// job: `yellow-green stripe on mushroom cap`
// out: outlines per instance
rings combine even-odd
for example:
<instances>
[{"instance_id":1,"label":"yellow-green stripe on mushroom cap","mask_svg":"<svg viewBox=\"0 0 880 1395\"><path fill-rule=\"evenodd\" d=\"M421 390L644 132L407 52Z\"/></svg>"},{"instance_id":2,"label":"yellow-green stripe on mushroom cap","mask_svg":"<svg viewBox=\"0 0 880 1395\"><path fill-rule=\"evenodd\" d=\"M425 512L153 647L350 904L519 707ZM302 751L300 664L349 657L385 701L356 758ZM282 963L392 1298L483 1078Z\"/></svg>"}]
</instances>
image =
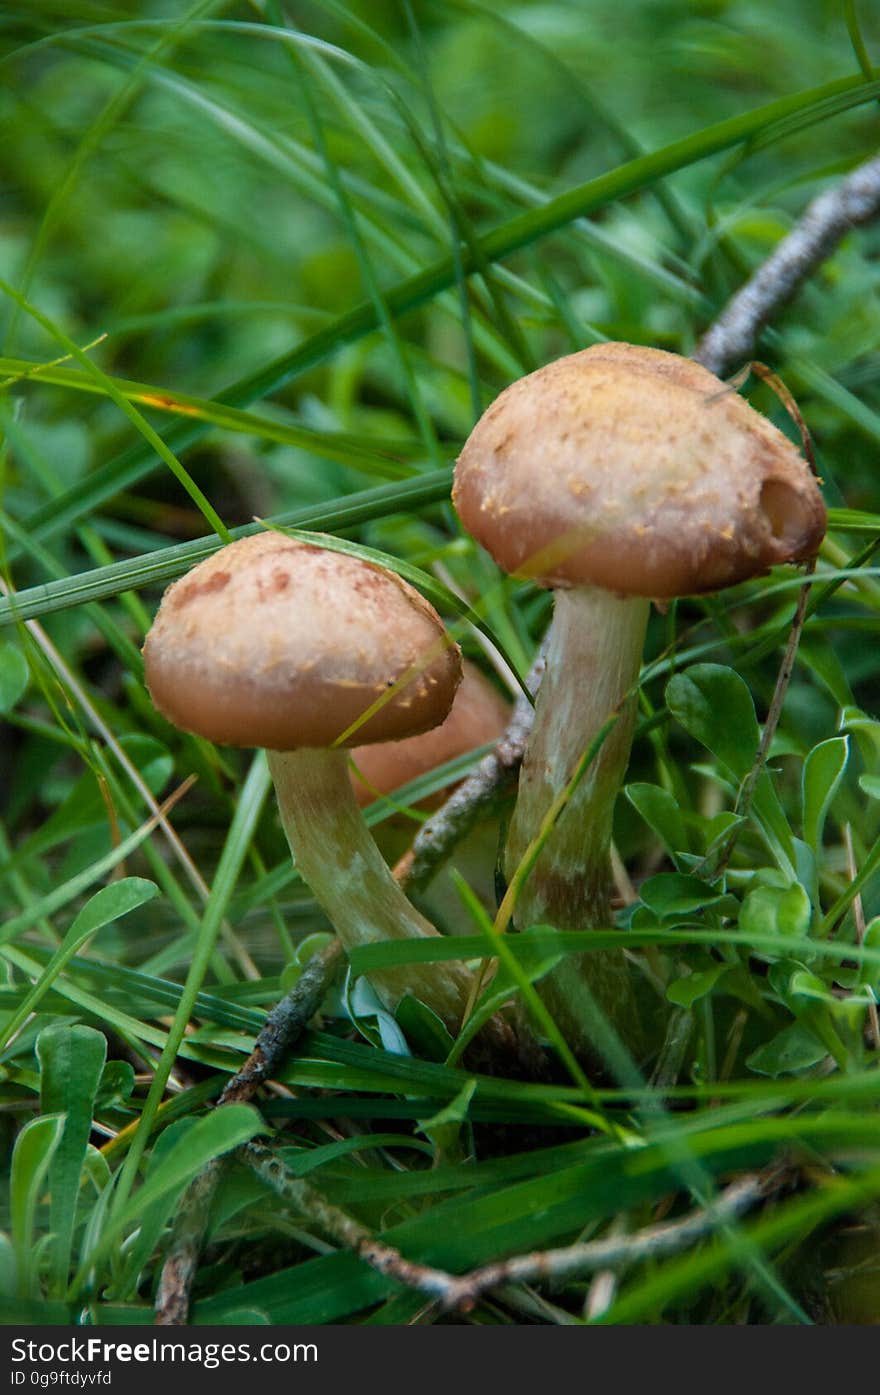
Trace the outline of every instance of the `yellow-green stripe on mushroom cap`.
<instances>
[{"instance_id":1,"label":"yellow-green stripe on mushroom cap","mask_svg":"<svg viewBox=\"0 0 880 1395\"><path fill-rule=\"evenodd\" d=\"M344 746L405 738L439 724L449 712L461 674L461 657L431 605L396 575L365 561L267 532L234 542L204 561L168 589L144 647L146 680L156 706L176 726L223 744L267 746L280 811L295 862L347 948L384 939L434 937L438 932L404 897L371 837L353 796ZM392 1010L410 993L427 1003L453 1032L460 1026L473 978L461 963L404 966L377 971L369 978L386 1007ZM360 725L358 720L385 694L388 698Z\"/></svg>"},{"instance_id":2,"label":"yellow-green stripe on mushroom cap","mask_svg":"<svg viewBox=\"0 0 880 1395\"><path fill-rule=\"evenodd\" d=\"M620 343L606 342L552 363L506 389L477 423L456 465L453 499L463 524L505 570L556 589L547 662L506 845L505 868L509 882L590 745L612 715L617 721L558 820L521 886L514 914L520 928L547 922L569 930L610 924L609 850L614 803L627 766L635 714L633 691L638 680L650 600L712 591L814 555L825 531L826 513L817 482L798 451L781 432L705 368L676 354ZM641 1046L633 989L622 953L569 954L537 987L574 1046L588 1057L595 1042L590 1005L596 1002L634 1051Z\"/></svg>"}]
</instances>

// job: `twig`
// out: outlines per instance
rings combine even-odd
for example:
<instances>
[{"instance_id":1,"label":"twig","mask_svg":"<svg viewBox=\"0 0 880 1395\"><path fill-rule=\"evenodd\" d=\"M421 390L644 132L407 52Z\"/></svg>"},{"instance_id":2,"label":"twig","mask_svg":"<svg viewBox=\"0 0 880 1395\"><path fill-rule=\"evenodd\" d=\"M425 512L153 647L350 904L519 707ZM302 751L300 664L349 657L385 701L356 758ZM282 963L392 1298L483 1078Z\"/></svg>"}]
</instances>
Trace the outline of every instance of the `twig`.
<instances>
[{"instance_id":1,"label":"twig","mask_svg":"<svg viewBox=\"0 0 880 1395\"><path fill-rule=\"evenodd\" d=\"M457 1280L447 1272L406 1259L396 1249L380 1240L373 1231L327 1200L311 1184L293 1175L276 1153L264 1145L249 1143L238 1150L238 1156L283 1199L313 1222L327 1235L343 1247L351 1249L374 1269L449 1306L447 1295L454 1290Z\"/></svg>"},{"instance_id":2,"label":"twig","mask_svg":"<svg viewBox=\"0 0 880 1395\"><path fill-rule=\"evenodd\" d=\"M851 228L868 222L880 213L880 157L875 157L857 168L837 186L822 193L808 207L796 225L730 301L722 313L702 338L693 357L717 375L722 376L751 357L760 329L791 300L815 268L828 257Z\"/></svg>"},{"instance_id":3,"label":"twig","mask_svg":"<svg viewBox=\"0 0 880 1395\"><path fill-rule=\"evenodd\" d=\"M680 1250L736 1219L779 1185L781 1173L777 1172L770 1176L748 1175L731 1184L713 1203L680 1220L649 1227L630 1235L617 1236L517 1257L479 1268L456 1280L445 1304L467 1310L472 1308L484 1292L503 1283L557 1279L612 1269L618 1271L638 1263Z\"/></svg>"},{"instance_id":4,"label":"twig","mask_svg":"<svg viewBox=\"0 0 880 1395\"><path fill-rule=\"evenodd\" d=\"M612 1235L605 1239L519 1256L480 1267L461 1277L405 1258L399 1251L379 1239L375 1233L340 1208L328 1202L311 1184L293 1175L276 1153L264 1145L249 1143L238 1150L238 1156L278 1194L340 1245L351 1249L373 1269L436 1300L444 1310L471 1311L484 1293L501 1285L563 1278L605 1270L619 1270L681 1249L735 1220L780 1185L781 1172L747 1175L728 1187L714 1202L683 1219L653 1226L631 1235Z\"/></svg>"},{"instance_id":5,"label":"twig","mask_svg":"<svg viewBox=\"0 0 880 1395\"><path fill-rule=\"evenodd\" d=\"M491 754L484 758L477 769L454 792L439 811L421 827L411 849L395 868L395 875L408 894L424 887L438 868L496 798L518 769L532 725L533 707L522 692L516 701L510 723ZM529 692L534 695L539 688L546 662L546 643L539 650L526 681Z\"/></svg>"},{"instance_id":6,"label":"twig","mask_svg":"<svg viewBox=\"0 0 880 1395\"><path fill-rule=\"evenodd\" d=\"M343 962L341 942L335 940L311 958L293 988L268 1016L256 1040L253 1051L239 1071L228 1081L219 1098L217 1107L251 1099L259 1086L277 1070L287 1052L314 1016ZM191 1183L180 1204L170 1247L163 1266L155 1302L155 1325L181 1325L187 1322L192 1286L209 1219L212 1204L226 1159L221 1157L208 1165Z\"/></svg>"}]
</instances>

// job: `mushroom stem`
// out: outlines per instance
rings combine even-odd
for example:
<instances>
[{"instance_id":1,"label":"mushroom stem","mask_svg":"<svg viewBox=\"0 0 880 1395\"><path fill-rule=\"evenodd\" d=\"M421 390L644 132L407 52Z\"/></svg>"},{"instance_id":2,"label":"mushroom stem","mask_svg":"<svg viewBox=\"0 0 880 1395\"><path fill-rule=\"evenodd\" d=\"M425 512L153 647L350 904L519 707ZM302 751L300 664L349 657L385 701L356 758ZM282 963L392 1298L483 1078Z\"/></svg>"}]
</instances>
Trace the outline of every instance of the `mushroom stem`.
<instances>
[{"instance_id":1,"label":"mushroom stem","mask_svg":"<svg viewBox=\"0 0 880 1395\"><path fill-rule=\"evenodd\" d=\"M614 806L628 763L636 711L636 696L626 697L638 680L650 603L640 597L619 597L593 586L557 591L544 679L537 699L535 718L524 760L505 855L506 872L510 879L550 809L570 781L578 763L610 716L620 714L559 818L522 887L514 912L520 928L544 922L566 930L609 927L611 878L609 854ZM634 1048L642 1035L631 976L621 951L598 951L567 957L538 985L543 998L573 1049L589 1052L591 1041L589 1014L583 1007L583 983L627 1044Z\"/></svg>"},{"instance_id":2,"label":"mushroom stem","mask_svg":"<svg viewBox=\"0 0 880 1395\"><path fill-rule=\"evenodd\" d=\"M346 949L387 939L418 939L437 936L439 932L412 906L392 876L367 827L352 791L346 752L341 749L300 749L288 752L267 752L284 829L297 867L330 920ZM454 962L424 965L414 964L372 971L369 979L384 1005L392 1012L405 994L413 994L435 1011L454 1035L460 1029L472 977L462 965Z\"/></svg>"}]
</instances>

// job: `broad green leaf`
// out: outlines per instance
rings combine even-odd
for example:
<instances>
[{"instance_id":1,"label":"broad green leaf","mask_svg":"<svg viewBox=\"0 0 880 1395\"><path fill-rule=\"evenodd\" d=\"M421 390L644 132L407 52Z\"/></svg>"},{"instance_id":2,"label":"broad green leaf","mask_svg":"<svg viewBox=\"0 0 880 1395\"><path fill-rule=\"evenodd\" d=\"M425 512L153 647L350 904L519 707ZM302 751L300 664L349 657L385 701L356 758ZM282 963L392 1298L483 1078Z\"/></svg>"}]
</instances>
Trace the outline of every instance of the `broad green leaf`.
<instances>
[{"instance_id":1,"label":"broad green leaf","mask_svg":"<svg viewBox=\"0 0 880 1395\"><path fill-rule=\"evenodd\" d=\"M0 715L12 711L26 691L29 681L29 669L27 661L17 646L8 641L1 641L0 646Z\"/></svg>"},{"instance_id":2,"label":"broad green leaf","mask_svg":"<svg viewBox=\"0 0 880 1395\"><path fill-rule=\"evenodd\" d=\"M293 960L285 966L280 977L280 987L283 993L289 993L298 981L304 969L313 955L319 952L332 941L333 935L328 932L316 931L306 936L296 947Z\"/></svg>"},{"instance_id":3,"label":"broad green leaf","mask_svg":"<svg viewBox=\"0 0 880 1395\"><path fill-rule=\"evenodd\" d=\"M711 993L722 977L728 973L729 965L719 964L709 969L697 971L670 984L666 991L667 1000L682 1008L691 1008L695 1002Z\"/></svg>"},{"instance_id":4,"label":"broad green leaf","mask_svg":"<svg viewBox=\"0 0 880 1395\"><path fill-rule=\"evenodd\" d=\"M758 936L779 935L781 939L792 936L806 937L809 933L812 912L809 897L803 887L797 882L786 886L759 885L748 893L744 899L739 916L739 927L746 936L754 935Z\"/></svg>"},{"instance_id":5,"label":"broad green leaf","mask_svg":"<svg viewBox=\"0 0 880 1395\"><path fill-rule=\"evenodd\" d=\"M671 679L666 691L666 700L671 713L690 734L714 754L740 783L752 769L758 752L760 733L750 692L744 681L734 670L714 664L697 664ZM793 873L795 857L791 830L769 775L764 770L756 781L752 798L752 813L782 870Z\"/></svg>"},{"instance_id":6,"label":"broad green leaf","mask_svg":"<svg viewBox=\"0 0 880 1395\"><path fill-rule=\"evenodd\" d=\"M166 1199L175 1200L189 1183L209 1162L241 1145L266 1128L257 1111L249 1104L231 1104L216 1109L194 1122L184 1121L188 1126L182 1138L175 1137L173 1145L155 1168L151 1168L144 1183L110 1221L104 1217L99 1230L93 1234L94 1249L87 1252L80 1266L72 1292L79 1292L89 1270L105 1261L135 1222L150 1208ZM99 1200L104 1203L113 1189L107 1188Z\"/></svg>"},{"instance_id":7,"label":"broad green leaf","mask_svg":"<svg viewBox=\"0 0 880 1395\"><path fill-rule=\"evenodd\" d=\"M157 895L159 890L154 883L142 878L130 877L112 883L95 893L77 915L60 945L13 1015L0 1033L0 1044L5 1044L27 1018L83 944L99 929L123 916Z\"/></svg>"},{"instance_id":8,"label":"broad green leaf","mask_svg":"<svg viewBox=\"0 0 880 1395\"><path fill-rule=\"evenodd\" d=\"M797 1022L787 1027L748 1056L746 1064L753 1072L775 1078L781 1075L804 1070L816 1065L828 1055L827 1049L808 1028Z\"/></svg>"},{"instance_id":9,"label":"broad green leaf","mask_svg":"<svg viewBox=\"0 0 880 1395\"><path fill-rule=\"evenodd\" d=\"M35 1216L53 1154L63 1131L64 1116L56 1114L37 1118L26 1124L17 1137L12 1156L10 1188L10 1210L13 1244L15 1248L18 1296L23 1298L37 1295L37 1277L34 1271Z\"/></svg>"},{"instance_id":10,"label":"broad green leaf","mask_svg":"<svg viewBox=\"0 0 880 1395\"><path fill-rule=\"evenodd\" d=\"M167 1155L155 1169L151 1169L143 1185L126 1207L121 1220L127 1222L137 1217L142 1209L170 1191L182 1189L212 1159L230 1151L266 1129L259 1114L251 1105L231 1104L214 1110L196 1121L182 1139L177 1139Z\"/></svg>"},{"instance_id":11,"label":"broad green leaf","mask_svg":"<svg viewBox=\"0 0 880 1395\"><path fill-rule=\"evenodd\" d=\"M803 834L805 842L818 852L821 845L826 816L845 772L849 755L849 740L846 736L832 738L821 743L811 751L804 765L802 781L803 819Z\"/></svg>"},{"instance_id":12,"label":"broad green leaf","mask_svg":"<svg viewBox=\"0 0 880 1395\"><path fill-rule=\"evenodd\" d=\"M108 1297L130 1301L135 1297L142 1268L157 1245L165 1225L177 1202L179 1193L173 1189L161 1195L149 1205L143 1206L138 1217L137 1229L125 1242L123 1259L112 1286L108 1290ZM147 1166L147 1182L156 1173L178 1144L183 1144L196 1123L191 1117L170 1124L157 1137Z\"/></svg>"},{"instance_id":13,"label":"broad green leaf","mask_svg":"<svg viewBox=\"0 0 880 1395\"><path fill-rule=\"evenodd\" d=\"M671 793L659 786L648 783L635 783L626 786L624 792L637 811L673 856L678 852L687 851L689 844L682 815L677 802Z\"/></svg>"},{"instance_id":14,"label":"broad green leaf","mask_svg":"<svg viewBox=\"0 0 880 1395\"><path fill-rule=\"evenodd\" d=\"M806 969L796 969L791 975L788 982L788 994L793 998L798 998L825 1003L831 1003L835 1001L829 985L812 972Z\"/></svg>"},{"instance_id":15,"label":"broad green leaf","mask_svg":"<svg viewBox=\"0 0 880 1395\"><path fill-rule=\"evenodd\" d=\"M391 1013L383 1005L368 979L349 973L346 977L343 990L345 1008L354 1023L366 1040L393 1054L408 1055L410 1050L407 1040Z\"/></svg>"},{"instance_id":16,"label":"broad green leaf","mask_svg":"<svg viewBox=\"0 0 880 1395\"><path fill-rule=\"evenodd\" d=\"M117 1107L124 1105L129 1101L134 1087L135 1079L134 1069L130 1061L112 1060L105 1065L97 1094L96 1105L101 1108Z\"/></svg>"},{"instance_id":17,"label":"broad green leaf","mask_svg":"<svg viewBox=\"0 0 880 1395\"><path fill-rule=\"evenodd\" d=\"M673 717L697 740L719 758L733 775L740 779L744 778L752 766L759 743L760 735L751 694L743 679L731 669L713 664L696 664L671 679L666 690L666 702Z\"/></svg>"},{"instance_id":18,"label":"broad green leaf","mask_svg":"<svg viewBox=\"0 0 880 1395\"><path fill-rule=\"evenodd\" d=\"M827 984L800 963L784 960L771 965L768 977L771 986L800 1024L812 1031L841 1069L846 1070L850 1067L849 1053L833 1022L830 1007L834 1000Z\"/></svg>"},{"instance_id":19,"label":"broad green leaf","mask_svg":"<svg viewBox=\"0 0 880 1395\"><path fill-rule=\"evenodd\" d=\"M851 732L858 738L866 761L873 762L880 754L880 723L856 706L845 706L841 712L840 726L841 730Z\"/></svg>"},{"instance_id":20,"label":"broad green leaf","mask_svg":"<svg viewBox=\"0 0 880 1395\"><path fill-rule=\"evenodd\" d=\"M47 1114L64 1112L64 1127L52 1159L49 1175L51 1196L50 1223L54 1236L52 1256L50 1292L57 1297L63 1296L67 1287L83 1165L92 1126L94 1103L106 1057L106 1040L102 1034L87 1026L76 1024L57 1024L42 1030L35 1048L40 1065L40 1094L42 1111Z\"/></svg>"},{"instance_id":21,"label":"broad green leaf","mask_svg":"<svg viewBox=\"0 0 880 1395\"><path fill-rule=\"evenodd\" d=\"M454 1045L453 1039L441 1018L426 1004L411 994L407 994L400 1001L395 1011L395 1019L408 1041L420 1055L435 1061L445 1061Z\"/></svg>"},{"instance_id":22,"label":"broad green leaf","mask_svg":"<svg viewBox=\"0 0 880 1395\"><path fill-rule=\"evenodd\" d=\"M880 799L880 776L869 774L864 774L859 777L859 785L865 794L874 799Z\"/></svg>"},{"instance_id":23,"label":"broad green leaf","mask_svg":"<svg viewBox=\"0 0 880 1395\"><path fill-rule=\"evenodd\" d=\"M113 1179L109 1164L99 1149L90 1143L87 1148L84 1163L84 1175L91 1183L97 1193L101 1194Z\"/></svg>"},{"instance_id":24,"label":"broad green leaf","mask_svg":"<svg viewBox=\"0 0 880 1395\"><path fill-rule=\"evenodd\" d=\"M642 901L658 916L665 917L672 915L686 916L713 906L726 899L725 894L715 889L707 882L681 873L662 873L645 880L640 889Z\"/></svg>"}]
</instances>

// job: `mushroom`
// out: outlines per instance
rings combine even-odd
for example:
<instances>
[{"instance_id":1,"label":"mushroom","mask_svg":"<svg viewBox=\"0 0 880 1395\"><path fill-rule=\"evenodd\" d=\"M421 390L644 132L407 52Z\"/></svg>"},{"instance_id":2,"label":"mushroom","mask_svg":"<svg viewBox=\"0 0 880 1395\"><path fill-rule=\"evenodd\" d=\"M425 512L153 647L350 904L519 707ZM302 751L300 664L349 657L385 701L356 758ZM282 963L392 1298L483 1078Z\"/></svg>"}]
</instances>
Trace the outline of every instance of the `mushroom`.
<instances>
[{"instance_id":1,"label":"mushroom","mask_svg":"<svg viewBox=\"0 0 880 1395\"><path fill-rule=\"evenodd\" d=\"M425 938L439 932L412 907L394 880L371 837L353 796L345 748L356 742L398 740L426 731L447 717L461 674L460 654L433 608L397 575L357 558L300 542L275 532L263 532L234 542L207 558L167 590L144 646L146 680L155 706L175 726L225 745L266 747L281 815L296 865L348 948L387 938ZM392 1011L405 994L414 994L434 1010L453 1033L460 1027L472 980L462 964L389 967L369 976L383 1004Z\"/></svg>"},{"instance_id":2,"label":"mushroom","mask_svg":"<svg viewBox=\"0 0 880 1395\"><path fill-rule=\"evenodd\" d=\"M485 413L468 439L456 467L453 499L463 524L506 571L556 590L547 663L506 846L506 870L511 876L590 745L613 713L617 720L555 825L520 892L515 913L521 926L547 921L563 929L599 928L610 920L609 850L614 803L627 766L636 711L635 697L650 601L717 590L767 571L772 565L812 558L825 531L826 513L816 481L802 457L782 433L705 368L676 354L620 343L602 343L552 363L508 387ZM586 982L601 1008L630 1041L637 1040L632 989L623 954L606 952L567 957L541 984L546 1001L573 1042L589 1040L589 1028L575 1004L579 983Z\"/></svg>"},{"instance_id":3,"label":"mushroom","mask_svg":"<svg viewBox=\"0 0 880 1395\"><path fill-rule=\"evenodd\" d=\"M506 728L510 718L511 706L475 665L463 659L462 679L449 714L441 724L426 732L400 740L355 747L351 753L355 768L352 772L352 780L358 805L364 806L443 764L498 739Z\"/></svg>"}]
</instances>

